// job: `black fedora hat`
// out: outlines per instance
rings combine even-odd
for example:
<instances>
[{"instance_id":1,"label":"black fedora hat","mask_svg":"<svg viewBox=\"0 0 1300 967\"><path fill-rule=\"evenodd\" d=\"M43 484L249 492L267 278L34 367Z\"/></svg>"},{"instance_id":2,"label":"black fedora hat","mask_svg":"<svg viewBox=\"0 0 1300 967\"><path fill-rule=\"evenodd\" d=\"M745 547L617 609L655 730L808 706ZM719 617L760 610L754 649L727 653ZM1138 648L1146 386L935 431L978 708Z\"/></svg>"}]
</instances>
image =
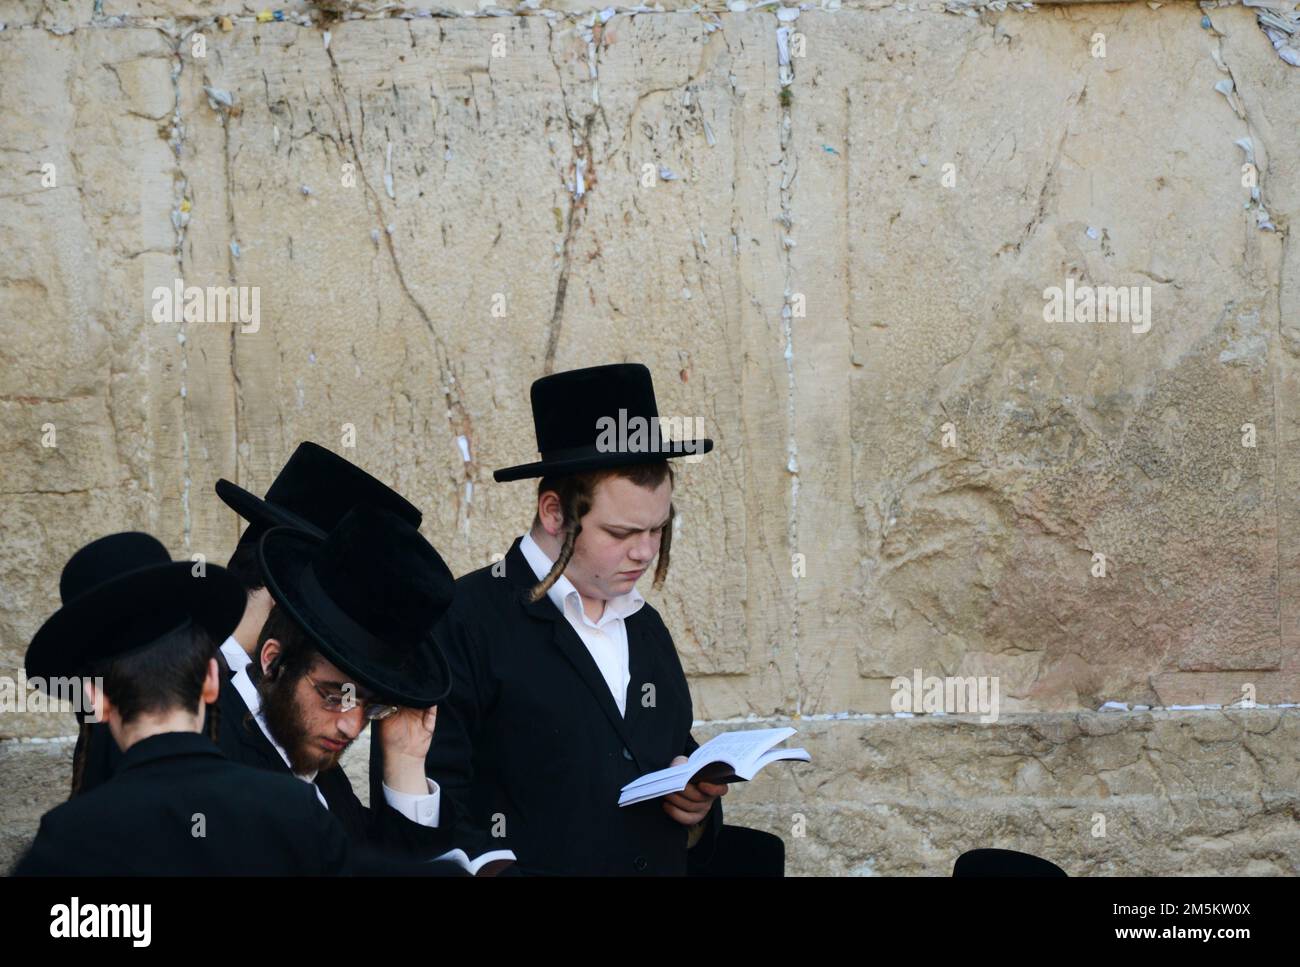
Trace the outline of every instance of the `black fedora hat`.
<instances>
[{"instance_id":1,"label":"black fedora hat","mask_svg":"<svg viewBox=\"0 0 1300 967\"><path fill-rule=\"evenodd\" d=\"M968 851L960 855L955 863L952 875L956 877L1067 877L1065 871L1052 862L1034 855L1012 850L992 848L981 848Z\"/></svg>"},{"instance_id":2,"label":"black fedora hat","mask_svg":"<svg viewBox=\"0 0 1300 967\"><path fill-rule=\"evenodd\" d=\"M705 453L714 448L712 439L667 439L662 433L650 369L639 363L599 366L553 374L534 381L530 392L540 460L495 471L494 479L499 482L552 475L563 475Z\"/></svg>"},{"instance_id":3,"label":"black fedora hat","mask_svg":"<svg viewBox=\"0 0 1300 967\"><path fill-rule=\"evenodd\" d=\"M240 583L221 567L205 563L199 576L190 560L173 562L161 542L146 533L124 532L98 539L77 551L63 568L59 585L62 605L37 631L24 657L27 676L46 679L79 675L95 663L124 656L147 646L192 621L204 628L215 643L223 641L237 627L248 599Z\"/></svg>"},{"instance_id":4,"label":"black fedora hat","mask_svg":"<svg viewBox=\"0 0 1300 967\"><path fill-rule=\"evenodd\" d=\"M405 520L388 510L359 504L324 539L291 527L275 527L265 532L259 542L259 557L267 588L277 604L307 634L319 653L373 692L378 700L421 709L437 703L450 690L450 671L446 660L430 633L452 601L454 586L452 574L436 550Z\"/></svg>"},{"instance_id":5,"label":"black fedora hat","mask_svg":"<svg viewBox=\"0 0 1300 967\"><path fill-rule=\"evenodd\" d=\"M241 543L256 541L269 527L292 526L321 537L333 529L354 506L364 503L389 510L418 529L422 519L422 513L398 493L354 464L316 443L307 441L300 444L267 490L263 499L225 479L219 479L214 487L218 496L250 524L241 538Z\"/></svg>"}]
</instances>

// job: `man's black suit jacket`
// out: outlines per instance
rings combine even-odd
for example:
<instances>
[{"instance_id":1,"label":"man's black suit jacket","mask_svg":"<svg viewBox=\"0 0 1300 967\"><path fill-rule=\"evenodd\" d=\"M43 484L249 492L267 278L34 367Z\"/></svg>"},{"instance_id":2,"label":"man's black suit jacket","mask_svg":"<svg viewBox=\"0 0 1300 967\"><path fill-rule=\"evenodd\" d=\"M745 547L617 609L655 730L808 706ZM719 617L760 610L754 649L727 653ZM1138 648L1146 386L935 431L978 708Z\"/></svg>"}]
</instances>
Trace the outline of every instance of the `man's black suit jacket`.
<instances>
[{"instance_id":1,"label":"man's black suit jacket","mask_svg":"<svg viewBox=\"0 0 1300 967\"><path fill-rule=\"evenodd\" d=\"M94 789L62 804L43 816L34 844L15 869L14 875L333 875L351 871L350 847L342 826L316 799L312 790L297 779L250 768L227 759L209 739L195 732L170 732L143 738L123 753L114 775Z\"/></svg>"},{"instance_id":2,"label":"man's black suit jacket","mask_svg":"<svg viewBox=\"0 0 1300 967\"><path fill-rule=\"evenodd\" d=\"M458 844L473 856L494 849L513 849L521 872L545 874L681 875L706 863L723 820L720 800L714 803L700 842L688 852L688 830L665 815L660 799L620 809L617 803L621 787L644 773L667 767L675 755L689 755L698 745L691 736L692 700L672 638L656 610L647 604L626 619L630 674L625 715L620 715L604 677L577 633L548 597L529 605L524 595L537 581L516 540L501 564L465 575L456 582L454 602L435 632L452 670L452 692L440 704L427 770L456 808ZM372 740L372 795L381 757Z\"/></svg>"}]
</instances>

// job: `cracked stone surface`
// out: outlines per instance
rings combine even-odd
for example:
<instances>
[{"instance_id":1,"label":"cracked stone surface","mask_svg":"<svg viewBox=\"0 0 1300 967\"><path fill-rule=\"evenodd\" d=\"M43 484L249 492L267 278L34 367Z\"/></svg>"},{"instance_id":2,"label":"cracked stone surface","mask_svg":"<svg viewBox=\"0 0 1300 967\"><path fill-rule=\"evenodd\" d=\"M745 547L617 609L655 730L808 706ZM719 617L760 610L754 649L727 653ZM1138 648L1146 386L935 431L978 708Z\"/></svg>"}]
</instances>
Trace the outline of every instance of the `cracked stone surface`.
<instances>
[{"instance_id":1,"label":"cracked stone surface","mask_svg":"<svg viewBox=\"0 0 1300 967\"><path fill-rule=\"evenodd\" d=\"M214 26L209 4L0 2L0 85L13 109L0 118L0 240L8 257L0 268L0 675L15 675L32 632L56 606L60 565L92 535L136 527L158 535L175 554L225 561L239 533L236 518L211 492L218 476L263 491L298 440L357 441L345 454L398 488L425 512L425 531L458 573L489 562L528 523L532 489L493 483L490 472L533 453L526 385L545 371L633 358L652 366L662 413L702 419L716 451L679 471L672 577L652 599L674 632L706 731L744 715L793 720L816 762L767 774L727 798L734 817L784 834L795 872L946 872L959 849L996 844L1047 854L1072 872L1300 872L1295 818L1296 709L1094 714L1106 700L1157 707L1300 702L1300 262L1288 218L1300 205L1300 108L1291 74L1242 6L1213 10L1214 34L1190 5L1089 4L963 16L923 9L806 10L790 26L803 43L783 81L773 11L550 16L396 18L254 24L241 6L229 32ZM67 745L0 744L0 864L65 790ZM891 680L919 668L927 675L997 675L1005 721L807 717L890 712ZM179 277L189 286L258 286L261 328L152 321L152 292ZM1152 324L1044 322L1044 288L1073 284L1150 287ZM69 735L70 717L0 712L0 738ZM1241 170L1249 137L1273 231L1261 231ZM1090 835L1094 812L1107 815L1108 837Z\"/></svg>"}]
</instances>

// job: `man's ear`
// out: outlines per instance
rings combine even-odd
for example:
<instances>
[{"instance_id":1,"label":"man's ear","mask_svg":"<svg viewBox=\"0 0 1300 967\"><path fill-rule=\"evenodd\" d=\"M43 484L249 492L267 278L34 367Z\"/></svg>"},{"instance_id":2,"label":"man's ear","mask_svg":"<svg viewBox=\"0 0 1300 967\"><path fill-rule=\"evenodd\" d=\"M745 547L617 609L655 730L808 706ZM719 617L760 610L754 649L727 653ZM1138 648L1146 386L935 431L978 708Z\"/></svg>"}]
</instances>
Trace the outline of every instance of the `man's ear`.
<instances>
[{"instance_id":1,"label":"man's ear","mask_svg":"<svg viewBox=\"0 0 1300 967\"><path fill-rule=\"evenodd\" d=\"M217 701L219 695L220 679L219 666L215 658L209 660L207 672L204 681L201 696L204 704L211 704Z\"/></svg>"},{"instance_id":2,"label":"man's ear","mask_svg":"<svg viewBox=\"0 0 1300 967\"><path fill-rule=\"evenodd\" d=\"M260 652L260 664L264 679L272 682L277 677L280 657L282 652L282 647L278 639L270 638L265 641ZM273 668L278 670L273 672Z\"/></svg>"},{"instance_id":3,"label":"man's ear","mask_svg":"<svg viewBox=\"0 0 1300 967\"><path fill-rule=\"evenodd\" d=\"M548 490L539 495L537 515L546 533L553 537L558 536L563 528L563 512L559 495L554 491Z\"/></svg>"}]
</instances>

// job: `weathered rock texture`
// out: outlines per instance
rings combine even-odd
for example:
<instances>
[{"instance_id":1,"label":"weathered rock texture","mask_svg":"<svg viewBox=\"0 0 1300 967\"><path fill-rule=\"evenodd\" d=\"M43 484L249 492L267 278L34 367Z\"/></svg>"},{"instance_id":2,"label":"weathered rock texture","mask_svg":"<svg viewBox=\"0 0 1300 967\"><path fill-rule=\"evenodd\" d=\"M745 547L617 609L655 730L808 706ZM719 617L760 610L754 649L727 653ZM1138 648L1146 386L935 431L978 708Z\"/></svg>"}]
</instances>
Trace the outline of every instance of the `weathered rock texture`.
<instances>
[{"instance_id":1,"label":"weathered rock texture","mask_svg":"<svg viewBox=\"0 0 1300 967\"><path fill-rule=\"evenodd\" d=\"M55 606L60 565L91 536L145 528L182 554L225 560L239 524L211 488L222 475L261 491L300 439L328 444L396 486L425 511L425 531L459 573L500 553L531 517L531 486L492 483L491 470L532 456L527 384L547 371L632 358L652 366L662 413L702 419L716 452L679 470L672 579L653 599L674 631L706 733L732 718L795 719L815 763L777 769L728 796L734 818L783 833L794 872L945 873L961 849L996 844L1044 853L1075 873L1298 873L1296 709L1093 713L1106 700L1158 707L1300 701L1300 258L1287 233L1300 201L1300 72L1278 58L1246 7L1217 8L1207 31L1196 5L1092 4L960 16L937 9L806 9L792 24L790 72L783 74L774 9L736 13L553 14L329 20L311 4L287 7L287 22L257 23L236 4L224 31L207 3L0 3L0 150L0 320L0 674L16 674L29 637ZM68 745L21 741L69 734L70 717L0 712L0 864L8 861L65 788ZM997 676L1004 719L887 717L893 677L923 674ZM1044 321L1044 289L1072 285L1150 287L1151 325ZM154 321L155 288L257 286L261 324ZM1248 156L1257 164L1259 199L1242 182Z\"/></svg>"}]
</instances>

